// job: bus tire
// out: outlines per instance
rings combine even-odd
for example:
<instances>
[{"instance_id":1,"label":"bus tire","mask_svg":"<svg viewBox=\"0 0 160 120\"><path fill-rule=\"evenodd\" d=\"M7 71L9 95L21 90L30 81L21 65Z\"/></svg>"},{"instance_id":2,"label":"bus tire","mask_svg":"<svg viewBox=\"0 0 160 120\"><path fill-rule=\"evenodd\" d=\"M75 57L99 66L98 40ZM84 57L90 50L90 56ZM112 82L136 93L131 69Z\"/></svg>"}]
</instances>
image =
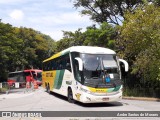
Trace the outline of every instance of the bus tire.
<instances>
[{"instance_id":1,"label":"bus tire","mask_svg":"<svg viewBox=\"0 0 160 120\"><path fill-rule=\"evenodd\" d=\"M45 89L47 93L48 91L48 86L46 82L45 84Z\"/></svg>"},{"instance_id":2,"label":"bus tire","mask_svg":"<svg viewBox=\"0 0 160 120\"><path fill-rule=\"evenodd\" d=\"M47 92L50 94L51 93L49 83L47 86Z\"/></svg>"},{"instance_id":3,"label":"bus tire","mask_svg":"<svg viewBox=\"0 0 160 120\"><path fill-rule=\"evenodd\" d=\"M73 98L73 93L70 87L68 90L68 102L73 103L75 102Z\"/></svg>"}]
</instances>

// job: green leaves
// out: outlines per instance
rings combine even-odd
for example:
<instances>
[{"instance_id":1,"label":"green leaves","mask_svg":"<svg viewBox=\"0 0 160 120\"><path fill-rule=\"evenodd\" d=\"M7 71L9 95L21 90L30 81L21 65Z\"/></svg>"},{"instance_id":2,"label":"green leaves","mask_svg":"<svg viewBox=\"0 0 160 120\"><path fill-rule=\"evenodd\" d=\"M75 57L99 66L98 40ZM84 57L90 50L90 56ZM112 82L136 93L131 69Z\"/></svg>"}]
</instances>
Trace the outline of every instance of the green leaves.
<instances>
[{"instance_id":1,"label":"green leaves","mask_svg":"<svg viewBox=\"0 0 160 120\"><path fill-rule=\"evenodd\" d=\"M21 59L19 58L21 57L17 56L20 52L19 48L20 48L22 44L22 40L18 38L15 37L14 28L9 24L4 24L0 22L0 62L1 60L0 65L0 79L3 79L5 75L6 76L5 72L9 69L11 69L12 70L15 65L16 61L16 59Z\"/></svg>"},{"instance_id":2,"label":"green leaves","mask_svg":"<svg viewBox=\"0 0 160 120\"><path fill-rule=\"evenodd\" d=\"M17 37L21 38L23 41L23 47L22 45L21 49L23 53L22 55L25 60L27 61L26 64L23 64L25 68L26 67L33 66L35 68L41 68L41 62L48 57L54 52L54 49L55 43L50 37L43 34L30 28L31 29L25 28L21 28L17 29L16 33Z\"/></svg>"},{"instance_id":3,"label":"green leaves","mask_svg":"<svg viewBox=\"0 0 160 120\"><path fill-rule=\"evenodd\" d=\"M0 69L0 80L2 80L6 79L6 72L10 71L21 70L25 68L31 68L31 66L35 68L41 68L42 64L42 61L50 56L55 50L55 42L50 37L43 34L39 32L32 29L26 28L19 28L13 27L9 24L5 24L1 22L0 23Z\"/></svg>"},{"instance_id":4,"label":"green leaves","mask_svg":"<svg viewBox=\"0 0 160 120\"><path fill-rule=\"evenodd\" d=\"M57 48L56 47L57 52L65 49L72 46L84 45L89 46L97 46L106 47L110 48L115 49L115 44L116 34L117 36L116 28L113 26L108 24L108 23L105 22L98 28L97 29L95 25L88 27L86 31L82 32L81 33L81 29L79 29L74 32L72 32L64 31L64 36L61 40L56 42Z\"/></svg>"},{"instance_id":5,"label":"green leaves","mask_svg":"<svg viewBox=\"0 0 160 120\"><path fill-rule=\"evenodd\" d=\"M136 74L140 74L142 76L146 79L154 80L159 79L158 77L160 73L159 69L160 63L160 14L160 8L155 6L152 3L151 5L147 5L140 8L136 10L134 14L128 13L125 16L126 20L123 25L120 29L119 34L120 32L119 41L116 43L119 48L121 54L129 60L130 64L132 64L132 73Z\"/></svg>"},{"instance_id":6,"label":"green leaves","mask_svg":"<svg viewBox=\"0 0 160 120\"><path fill-rule=\"evenodd\" d=\"M86 37L84 43L84 45L88 45L97 46L106 47L114 49L114 44L113 44L116 37L116 28L115 28L111 25L107 24L109 23L104 22L100 27L101 28L97 28L93 27L87 28L87 29L84 33ZM112 46L111 43L111 39L112 41Z\"/></svg>"},{"instance_id":7,"label":"green leaves","mask_svg":"<svg viewBox=\"0 0 160 120\"><path fill-rule=\"evenodd\" d=\"M118 25L123 21L121 20L125 19L124 14L126 11L130 11L128 12L133 13L138 6L142 4L144 4L144 0L74 0L74 6L77 8L84 8L81 11L82 14L85 15L89 15L91 19L92 20L99 23L107 22L110 23L117 25Z\"/></svg>"},{"instance_id":8,"label":"green leaves","mask_svg":"<svg viewBox=\"0 0 160 120\"><path fill-rule=\"evenodd\" d=\"M63 31L63 35L64 35L62 39L56 42L56 47L57 45L56 49L56 52L58 52L72 46L78 46L83 45L84 39L85 41L85 36L84 35L81 31L81 29L79 29L74 32L67 31Z\"/></svg>"}]
</instances>

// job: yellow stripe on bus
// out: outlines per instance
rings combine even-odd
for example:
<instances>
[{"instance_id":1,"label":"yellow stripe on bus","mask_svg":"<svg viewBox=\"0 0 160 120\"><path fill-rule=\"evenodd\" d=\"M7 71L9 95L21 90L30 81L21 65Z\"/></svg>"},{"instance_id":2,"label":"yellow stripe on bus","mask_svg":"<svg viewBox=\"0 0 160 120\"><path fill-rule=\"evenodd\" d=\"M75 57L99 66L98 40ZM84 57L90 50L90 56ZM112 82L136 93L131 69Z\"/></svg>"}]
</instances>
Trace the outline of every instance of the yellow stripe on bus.
<instances>
[{"instance_id":1,"label":"yellow stripe on bus","mask_svg":"<svg viewBox=\"0 0 160 120\"><path fill-rule=\"evenodd\" d=\"M56 54L47 59L42 62L45 62L51 60L60 56L61 56L61 52L60 52Z\"/></svg>"},{"instance_id":2,"label":"yellow stripe on bus","mask_svg":"<svg viewBox=\"0 0 160 120\"><path fill-rule=\"evenodd\" d=\"M107 91L107 89L105 88L96 88L88 87L91 92L106 93Z\"/></svg>"},{"instance_id":3,"label":"yellow stripe on bus","mask_svg":"<svg viewBox=\"0 0 160 120\"><path fill-rule=\"evenodd\" d=\"M112 92L116 89L114 88L96 88L88 87L91 92L103 93L107 93Z\"/></svg>"}]
</instances>

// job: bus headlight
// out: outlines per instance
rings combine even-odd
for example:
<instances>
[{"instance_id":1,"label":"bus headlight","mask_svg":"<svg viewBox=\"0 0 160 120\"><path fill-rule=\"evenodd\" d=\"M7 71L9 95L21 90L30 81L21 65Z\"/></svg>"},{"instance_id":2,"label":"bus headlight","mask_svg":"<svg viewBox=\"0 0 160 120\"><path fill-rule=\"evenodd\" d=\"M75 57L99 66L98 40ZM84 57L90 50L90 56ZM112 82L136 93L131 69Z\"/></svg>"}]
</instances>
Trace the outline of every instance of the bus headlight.
<instances>
[{"instance_id":1,"label":"bus headlight","mask_svg":"<svg viewBox=\"0 0 160 120\"><path fill-rule=\"evenodd\" d=\"M80 88L81 91L91 94L91 92L90 91L83 88Z\"/></svg>"}]
</instances>

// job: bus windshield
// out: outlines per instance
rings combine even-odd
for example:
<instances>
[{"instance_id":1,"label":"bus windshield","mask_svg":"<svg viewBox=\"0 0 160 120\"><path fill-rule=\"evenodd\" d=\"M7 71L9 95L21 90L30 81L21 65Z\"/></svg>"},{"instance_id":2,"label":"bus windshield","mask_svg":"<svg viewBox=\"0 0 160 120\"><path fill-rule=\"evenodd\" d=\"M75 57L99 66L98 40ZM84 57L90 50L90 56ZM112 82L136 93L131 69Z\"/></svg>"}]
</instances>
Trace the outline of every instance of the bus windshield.
<instances>
[{"instance_id":1,"label":"bus windshield","mask_svg":"<svg viewBox=\"0 0 160 120\"><path fill-rule=\"evenodd\" d=\"M120 73L116 57L116 55L108 54L82 54L80 55L83 62L83 75L84 83L92 83L93 81L97 83L98 84L102 82L102 78L104 74L104 73L110 75L108 74L112 74L112 75L112 78L116 78L118 79L120 78L119 71ZM113 76L117 76L115 77L113 77Z\"/></svg>"},{"instance_id":2,"label":"bus windshield","mask_svg":"<svg viewBox=\"0 0 160 120\"><path fill-rule=\"evenodd\" d=\"M37 80L42 81L42 72L37 72Z\"/></svg>"},{"instance_id":3,"label":"bus windshield","mask_svg":"<svg viewBox=\"0 0 160 120\"><path fill-rule=\"evenodd\" d=\"M42 81L42 72L35 71L31 71L34 79L37 80Z\"/></svg>"}]
</instances>

